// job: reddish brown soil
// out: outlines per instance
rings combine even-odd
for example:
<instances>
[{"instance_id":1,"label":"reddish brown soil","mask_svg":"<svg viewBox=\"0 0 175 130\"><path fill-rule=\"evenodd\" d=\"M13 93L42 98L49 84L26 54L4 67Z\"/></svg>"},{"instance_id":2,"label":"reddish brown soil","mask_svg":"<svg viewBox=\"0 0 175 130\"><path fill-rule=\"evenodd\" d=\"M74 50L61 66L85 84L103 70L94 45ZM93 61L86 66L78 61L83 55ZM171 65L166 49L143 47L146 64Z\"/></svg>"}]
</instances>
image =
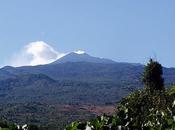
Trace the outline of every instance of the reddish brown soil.
<instances>
[{"instance_id":1,"label":"reddish brown soil","mask_svg":"<svg viewBox=\"0 0 175 130\"><path fill-rule=\"evenodd\" d=\"M88 105L57 105L57 108L59 108L59 110L64 111L70 111L77 110L75 111L80 110L87 111L96 115L101 115L105 113L105 114L110 115L114 114L116 109L115 106L110 105L112 106L107 105L109 106L102 106Z\"/></svg>"}]
</instances>

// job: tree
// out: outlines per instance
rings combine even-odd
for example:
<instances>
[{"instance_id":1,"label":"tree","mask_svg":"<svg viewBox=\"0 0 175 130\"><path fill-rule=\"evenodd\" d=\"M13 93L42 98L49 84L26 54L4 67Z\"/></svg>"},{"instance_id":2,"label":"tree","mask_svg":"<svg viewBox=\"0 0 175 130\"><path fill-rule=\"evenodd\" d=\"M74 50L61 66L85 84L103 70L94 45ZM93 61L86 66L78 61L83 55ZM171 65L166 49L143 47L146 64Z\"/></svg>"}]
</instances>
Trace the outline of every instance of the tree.
<instances>
[{"instance_id":1,"label":"tree","mask_svg":"<svg viewBox=\"0 0 175 130\"><path fill-rule=\"evenodd\" d=\"M39 130L38 126L34 125L29 125L28 128L28 130Z\"/></svg>"},{"instance_id":2,"label":"tree","mask_svg":"<svg viewBox=\"0 0 175 130\"><path fill-rule=\"evenodd\" d=\"M159 90L164 90L164 80L162 76L163 74L163 72L161 64L160 64L156 61L155 61L152 59L150 59L149 63L145 66L142 80L145 85L145 87L149 89L150 91Z\"/></svg>"},{"instance_id":3,"label":"tree","mask_svg":"<svg viewBox=\"0 0 175 130\"><path fill-rule=\"evenodd\" d=\"M10 124L9 126L9 130L18 130L17 126L14 124Z\"/></svg>"}]
</instances>

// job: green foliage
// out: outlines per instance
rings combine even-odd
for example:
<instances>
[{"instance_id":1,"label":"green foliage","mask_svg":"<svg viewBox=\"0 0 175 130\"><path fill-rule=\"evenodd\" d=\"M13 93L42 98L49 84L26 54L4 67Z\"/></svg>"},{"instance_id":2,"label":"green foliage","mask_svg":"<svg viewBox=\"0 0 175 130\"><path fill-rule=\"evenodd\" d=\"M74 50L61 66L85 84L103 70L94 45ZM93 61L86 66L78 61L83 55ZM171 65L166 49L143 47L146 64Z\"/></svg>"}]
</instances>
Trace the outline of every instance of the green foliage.
<instances>
[{"instance_id":1,"label":"green foliage","mask_svg":"<svg viewBox=\"0 0 175 130\"><path fill-rule=\"evenodd\" d=\"M0 130L9 130L9 128L3 128Z\"/></svg>"},{"instance_id":2,"label":"green foliage","mask_svg":"<svg viewBox=\"0 0 175 130\"><path fill-rule=\"evenodd\" d=\"M16 125L14 124L10 124L5 121L1 120L0 123L0 127L1 129L0 130L2 129L3 130L18 130Z\"/></svg>"},{"instance_id":3,"label":"green foliage","mask_svg":"<svg viewBox=\"0 0 175 130\"><path fill-rule=\"evenodd\" d=\"M45 130L42 128L37 127L39 126L33 125L25 125L25 128L24 128L21 126L20 125L18 129L17 125L13 124L7 124L7 126L3 128L0 128L0 130Z\"/></svg>"},{"instance_id":4,"label":"green foliage","mask_svg":"<svg viewBox=\"0 0 175 130\"><path fill-rule=\"evenodd\" d=\"M154 61L151 59L147 66L145 68L143 76L143 81L145 84L146 88L142 90L136 91L135 93L131 94L125 98L118 104L117 108L117 112L115 116L102 116L90 121L86 123L86 130L89 126L91 130L116 130L120 129L135 130L169 130L169 129L174 130L175 128L175 87L174 87L167 91L164 91L164 80L162 77L163 72L162 71L162 67L158 62ZM83 130L85 129L80 129Z\"/></svg>"},{"instance_id":5,"label":"green foliage","mask_svg":"<svg viewBox=\"0 0 175 130\"><path fill-rule=\"evenodd\" d=\"M10 124L9 126L9 130L18 130L16 125L14 124Z\"/></svg>"},{"instance_id":6,"label":"green foliage","mask_svg":"<svg viewBox=\"0 0 175 130\"><path fill-rule=\"evenodd\" d=\"M0 122L0 127L3 128L7 128L8 125L7 122L1 119Z\"/></svg>"},{"instance_id":7,"label":"green foliage","mask_svg":"<svg viewBox=\"0 0 175 130\"><path fill-rule=\"evenodd\" d=\"M65 130L116 130L120 129L125 130L125 129L132 130L164 130L175 129L175 86L167 91L164 91L164 82L162 76L162 69L161 65L157 62L151 60L145 68L143 76L143 81L145 84L146 88L142 90L137 91L131 94L122 100L118 105L116 114L112 116L103 115L89 121L85 122L80 122L76 121L65 127ZM47 128L40 128L34 125L28 125L27 128L29 130L54 130L61 126L52 126L55 124L55 120L62 123L66 120L74 120L71 116L73 112L76 116L77 119L78 117L75 109L69 113L69 112L64 113L60 116L59 108L55 108L48 105L47 107L42 104L32 104L32 106L26 104L22 107L14 107L15 109L10 110L13 106L4 108L4 105L2 109L6 111L8 116L18 121L20 120L24 122L35 123L35 124L43 122L47 122ZM107 97L109 93L104 93L106 89L111 89L109 90L116 92L109 86L106 87L106 84L102 84L102 86L95 85L96 87L88 83L82 82L74 82L68 81L64 82L55 81L54 84L59 86L59 93L62 88L65 88L62 90L71 90L75 91L80 94L85 94L90 93L92 94L91 98L94 98L92 91L95 87L94 93L98 93L97 90L99 91L99 95L105 96ZM57 92L51 84L54 81L50 80L48 83L47 77L41 77L39 76L39 80L34 84L40 84L39 87L46 91L43 86L41 79L45 81L45 84L48 84L52 91L57 94ZM8 130L16 130L16 125L10 125L4 122L1 124L0 121L0 125L4 126L3 129ZM16 111L24 114L20 115L27 115L27 118L16 119L10 114L15 114L16 116ZM27 83L38 78L34 76L35 78L28 77L23 79ZM45 121L46 117L44 116L55 117L54 119L49 120ZM37 119L32 117L36 111L38 114ZM85 117L86 115L84 111L80 112ZM82 98L78 96L82 101L87 100ZM57 116L57 112L59 112L59 118L55 116ZM94 96L99 99L102 97ZM103 97L100 101L104 102ZM116 90L119 90L118 86ZM63 98L66 98L65 94ZM104 89L102 92L100 90ZM33 105L36 105L35 108ZM8 88L9 90L12 88ZM7 114L3 114L3 116ZM72 98L72 96L69 97Z\"/></svg>"},{"instance_id":8,"label":"green foliage","mask_svg":"<svg viewBox=\"0 0 175 130\"><path fill-rule=\"evenodd\" d=\"M29 125L28 128L28 130L39 130L39 127L35 125Z\"/></svg>"},{"instance_id":9,"label":"green foliage","mask_svg":"<svg viewBox=\"0 0 175 130\"><path fill-rule=\"evenodd\" d=\"M174 96L169 94L171 92L172 94L172 90L170 90L166 92L158 91L154 91L154 93L151 93L145 89L141 91L141 90L129 95L120 102L117 108L117 112L116 114L112 116L108 116L104 115L96 118L87 122L84 122L84 127L78 129L80 130L85 130L85 128L89 127L93 130L116 130L120 128L122 129L141 130L141 129L148 130L156 130L175 129L175 98ZM82 124L82 122L78 123L78 125L76 121L76 127L74 123L70 126L69 125L69 129L65 128L65 130L67 130L71 129L71 126L77 130L78 126Z\"/></svg>"},{"instance_id":10,"label":"green foliage","mask_svg":"<svg viewBox=\"0 0 175 130\"><path fill-rule=\"evenodd\" d=\"M173 85L167 92L168 95L172 97L172 96L175 97L175 85Z\"/></svg>"},{"instance_id":11,"label":"green foliage","mask_svg":"<svg viewBox=\"0 0 175 130\"><path fill-rule=\"evenodd\" d=\"M71 122L73 123L71 125L66 127L66 130L77 130L78 125L82 123L75 122Z\"/></svg>"},{"instance_id":12,"label":"green foliage","mask_svg":"<svg viewBox=\"0 0 175 130\"><path fill-rule=\"evenodd\" d=\"M143 79L142 79L146 87L150 89L151 91L158 90L164 90L164 79L162 78L163 72L161 64L160 65L157 61L153 61L151 58L150 61L145 67L143 75Z\"/></svg>"}]
</instances>

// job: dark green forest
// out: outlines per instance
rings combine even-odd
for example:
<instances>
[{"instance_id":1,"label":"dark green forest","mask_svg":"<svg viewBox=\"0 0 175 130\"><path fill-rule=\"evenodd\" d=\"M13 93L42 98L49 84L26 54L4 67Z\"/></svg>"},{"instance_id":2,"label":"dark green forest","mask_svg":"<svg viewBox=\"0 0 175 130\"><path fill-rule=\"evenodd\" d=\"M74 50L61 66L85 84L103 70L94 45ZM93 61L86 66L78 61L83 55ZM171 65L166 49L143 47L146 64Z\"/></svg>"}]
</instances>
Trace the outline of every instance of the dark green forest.
<instances>
[{"instance_id":1,"label":"dark green forest","mask_svg":"<svg viewBox=\"0 0 175 130\"><path fill-rule=\"evenodd\" d=\"M12 105L12 103L6 104L1 109L0 115L2 118L0 125L3 130L24 130L24 126L26 130L57 130L61 129L70 130L142 130L166 130L175 129L175 86L168 87L166 86L163 74L163 67L158 62L151 59L148 64L144 66L144 70L140 78L144 86L145 87L139 87L139 89L134 90L129 94L123 98L119 101L115 103L116 108L115 112L111 115L102 114L101 116L97 116L89 112L84 109L79 110L75 108L68 112L62 111L60 106L56 107L54 105L43 103L32 102L32 106L30 103L13 103L16 105ZM27 122L31 122L27 125L18 125L13 122L14 120L17 122L23 122L20 124L24 124ZM38 114L38 118L33 118L32 114ZM51 79L50 78L50 82L58 83L59 82ZM38 77L43 80L44 78L42 74ZM28 118L21 115L25 115L29 112ZM77 87L80 82L75 83L74 83ZM16 112L17 114L20 110L20 115L15 115ZM47 116L52 117L50 121ZM82 93L81 88L78 93ZM106 97L111 95L106 93ZM64 84L64 81L59 83ZM69 83L72 87L72 82ZM88 84L83 84L88 86ZM98 100L101 102L103 100ZM49 84L47 79L47 83ZM114 103L114 101L111 102Z\"/></svg>"}]
</instances>

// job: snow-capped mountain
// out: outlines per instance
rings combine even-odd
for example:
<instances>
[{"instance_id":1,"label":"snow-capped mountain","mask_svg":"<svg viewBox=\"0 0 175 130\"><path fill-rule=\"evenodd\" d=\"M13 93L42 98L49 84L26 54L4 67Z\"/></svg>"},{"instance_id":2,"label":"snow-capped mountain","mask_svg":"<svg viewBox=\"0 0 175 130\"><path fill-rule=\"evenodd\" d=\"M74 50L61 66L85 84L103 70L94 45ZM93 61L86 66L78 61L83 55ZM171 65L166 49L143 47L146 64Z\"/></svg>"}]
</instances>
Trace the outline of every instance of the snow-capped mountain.
<instances>
[{"instance_id":1,"label":"snow-capped mountain","mask_svg":"<svg viewBox=\"0 0 175 130\"><path fill-rule=\"evenodd\" d=\"M97 63L102 63L109 64L116 63L115 61L108 59L95 57L91 56L88 54L82 51L78 51L76 52L72 52L62 57L56 61L51 64L55 64L61 63L72 62L82 62Z\"/></svg>"}]
</instances>

